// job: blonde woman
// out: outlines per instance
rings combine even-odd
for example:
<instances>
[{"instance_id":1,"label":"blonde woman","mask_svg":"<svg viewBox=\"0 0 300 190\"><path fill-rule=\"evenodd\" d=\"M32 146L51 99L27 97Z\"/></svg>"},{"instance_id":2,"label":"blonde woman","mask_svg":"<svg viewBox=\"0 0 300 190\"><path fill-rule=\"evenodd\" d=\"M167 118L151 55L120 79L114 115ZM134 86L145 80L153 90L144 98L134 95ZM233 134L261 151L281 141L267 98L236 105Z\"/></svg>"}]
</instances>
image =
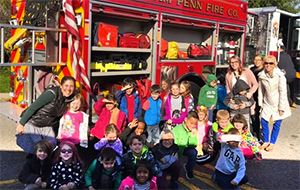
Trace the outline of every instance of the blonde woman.
<instances>
[{"instance_id":1,"label":"blonde woman","mask_svg":"<svg viewBox=\"0 0 300 190\"><path fill-rule=\"evenodd\" d=\"M266 56L264 59L264 70L258 74L259 79L258 80L259 87L258 94L258 103L261 108L261 121L262 129L264 136L264 144L261 146L267 151L272 151L275 145L277 138L279 134L281 124L283 119L291 115L291 111L289 105L287 97L286 79L283 72L277 67L278 64L274 56ZM274 122L272 131L270 140L269 136L269 122L271 118Z\"/></svg>"}]
</instances>

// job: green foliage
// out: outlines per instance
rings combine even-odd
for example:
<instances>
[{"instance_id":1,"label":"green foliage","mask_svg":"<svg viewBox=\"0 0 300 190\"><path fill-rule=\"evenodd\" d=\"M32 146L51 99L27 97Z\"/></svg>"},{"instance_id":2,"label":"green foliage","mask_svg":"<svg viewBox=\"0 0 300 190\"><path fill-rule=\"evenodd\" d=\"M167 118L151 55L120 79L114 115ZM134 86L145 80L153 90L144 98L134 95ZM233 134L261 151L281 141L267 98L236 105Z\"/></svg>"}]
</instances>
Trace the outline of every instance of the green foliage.
<instances>
[{"instance_id":1,"label":"green foliage","mask_svg":"<svg viewBox=\"0 0 300 190\"><path fill-rule=\"evenodd\" d=\"M8 93L10 89L9 83L10 85L10 67L0 67L0 93Z\"/></svg>"},{"instance_id":2,"label":"green foliage","mask_svg":"<svg viewBox=\"0 0 300 190\"><path fill-rule=\"evenodd\" d=\"M249 0L248 3L249 8L254 8L265 7L276 6L278 9L286 11L292 13L296 13L300 12L300 7L297 5L300 4L300 0Z\"/></svg>"}]
</instances>

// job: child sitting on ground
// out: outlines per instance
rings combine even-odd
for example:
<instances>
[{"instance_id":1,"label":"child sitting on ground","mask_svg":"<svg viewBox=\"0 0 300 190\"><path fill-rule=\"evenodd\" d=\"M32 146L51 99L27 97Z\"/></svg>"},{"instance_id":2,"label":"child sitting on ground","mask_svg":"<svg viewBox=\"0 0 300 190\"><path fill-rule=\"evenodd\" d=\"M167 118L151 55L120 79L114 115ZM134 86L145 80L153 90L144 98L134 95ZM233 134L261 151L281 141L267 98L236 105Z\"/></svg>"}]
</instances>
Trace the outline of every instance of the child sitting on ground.
<instances>
[{"instance_id":1,"label":"child sitting on ground","mask_svg":"<svg viewBox=\"0 0 300 190\"><path fill-rule=\"evenodd\" d=\"M183 155L188 157L188 161L187 162L184 166L184 168L186 172L186 178L190 180L194 177L193 172L194 167L196 163L196 160L197 152L196 148L198 144L198 139L196 127L199 117L196 111L190 111L187 115L184 122L181 124L175 127L172 131L174 133L175 141L175 145L176 143L179 147L179 151L178 156L180 160L182 156Z\"/></svg>"},{"instance_id":2,"label":"child sitting on ground","mask_svg":"<svg viewBox=\"0 0 300 190\"><path fill-rule=\"evenodd\" d=\"M22 169L19 174L18 179L21 183L25 184L25 190L36 189L43 188L44 189L48 186L50 181L49 179L51 171L52 159L51 161L50 157L52 153L52 145L48 140L44 139L37 142L34 147L34 151L35 155L31 155L30 157L26 159L26 163L23 165Z\"/></svg>"},{"instance_id":3,"label":"child sitting on ground","mask_svg":"<svg viewBox=\"0 0 300 190\"><path fill-rule=\"evenodd\" d=\"M232 128L227 132L229 133L222 136L222 142L220 156L217 162L214 173L211 179L218 184L222 189L238 189L238 185L239 186L248 182L248 178L245 173L246 169L245 163L245 159L239 147L239 142L241 141L241 137L237 129Z\"/></svg>"},{"instance_id":4,"label":"child sitting on ground","mask_svg":"<svg viewBox=\"0 0 300 190\"><path fill-rule=\"evenodd\" d=\"M85 174L85 186L87 186L89 190L102 189L116 189L120 186L121 182L121 166L117 163L116 159L117 153L113 149L109 147L105 147L97 157L92 163L88 169Z\"/></svg>"},{"instance_id":5,"label":"child sitting on ground","mask_svg":"<svg viewBox=\"0 0 300 190\"><path fill-rule=\"evenodd\" d=\"M148 135L147 140L148 143L157 143L159 142L159 138L160 132L159 124L161 120L161 106L162 102L160 98L159 97L161 93L161 89L159 85L153 85L150 87L151 95L144 103L143 106L143 110L145 110L145 114L144 118L147 125L147 131Z\"/></svg>"},{"instance_id":6,"label":"child sitting on ground","mask_svg":"<svg viewBox=\"0 0 300 190\"><path fill-rule=\"evenodd\" d=\"M154 156L162 171L162 176L158 177L157 180L157 184L159 189L178 189L178 180L182 166L178 159L178 152L179 148L178 147L174 142L174 136L173 132L167 129L166 129L161 132L161 135L160 142L154 146L152 151ZM171 178L170 185L167 179L167 175L171 175Z\"/></svg>"},{"instance_id":7,"label":"child sitting on ground","mask_svg":"<svg viewBox=\"0 0 300 190\"><path fill-rule=\"evenodd\" d=\"M129 176L124 179L121 184L119 188L119 190L157 190L156 178L153 174L152 168L150 164L145 160L138 160L134 168L134 170L132 176Z\"/></svg>"},{"instance_id":8,"label":"child sitting on ground","mask_svg":"<svg viewBox=\"0 0 300 190\"><path fill-rule=\"evenodd\" d=\"M248 129L247 122L245 118L242 114L238 114L234 116L232 122L234 126L239 132L242 137L242 140L239 146L244 155L246 160L252 159L256 158L255 159L259 161L262 159L262 156L259 150L259 144L255 139L251 133Z\"/></svg>"},{"instance_id":9,"label":"child sitting on ground","mask_svg":"<svg viewBox=\"0 0 300 190\"><path fill-rule=\"evenodd\" d=\"M114 124L109 124L106 126L105 133L105 137L95 144L94 145L95 150L101 151L102 149L106 147L110 147L112 148L118 153L117 158L118 164L122 163L121 162L121 158L123 154L123 146L121 141L118 137L118 130L116 125Z\"/></svg>"},{"instance_id":10,"label":"child sitting on ground","mask_svg":"<svg viewBox=\"0 0 300 190\"><path fill-rule=\"evenodd\" d=\"M135 90L136 86L136 82L131 78L128 77L124 79L122 85L123 88L116 94L117 99L119 103L119 107L121 111L122 111L126 114L127 118L127 122L129 123L135 118L142 115L142 104L140 98L136 93Z\"/></svg>"},{"instance_id":11,"label":"child sitting on ground","mask_svg":"<svg viewBox=\"0 0 300 190\"><path fill-rule=\"evenodd\" d=\"M159 166L156 162L153 155L150 153L147 146L144 146L145 140L142 136L138 135L131 137L130 146L129 144L130 149L127 153L123 155L122 162L122 169L123 173L122 174L123 178L121 179L125 179L128 176L132 175L134 167L137 161L138 160L142 160L140 159L147 160L151 165L153 170L153 174L156 176L160 174L161 174L161 172Z\"/></svg>"}]
</instances>

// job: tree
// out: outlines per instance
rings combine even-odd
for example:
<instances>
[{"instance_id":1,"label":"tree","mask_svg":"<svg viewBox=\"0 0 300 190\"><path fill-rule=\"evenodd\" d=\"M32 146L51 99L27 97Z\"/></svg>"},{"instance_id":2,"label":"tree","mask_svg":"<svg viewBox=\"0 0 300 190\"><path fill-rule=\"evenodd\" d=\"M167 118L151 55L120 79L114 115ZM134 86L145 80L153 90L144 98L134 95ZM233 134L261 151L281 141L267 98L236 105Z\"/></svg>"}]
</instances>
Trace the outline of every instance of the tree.
<instances>
[{"instance_id":1,"label":"tree","mask_svg":"<svg viewBox=\"0 0 300 190\"><path fill-rule=\"evenodd\" d=\"M297 6L300 4L300 0L249 0L248 4L249 8L256 8L263 7L276 6L278 9L286 11L292 13L296 13L300 12L300 6Z\"/></svg>"}]
</instances>

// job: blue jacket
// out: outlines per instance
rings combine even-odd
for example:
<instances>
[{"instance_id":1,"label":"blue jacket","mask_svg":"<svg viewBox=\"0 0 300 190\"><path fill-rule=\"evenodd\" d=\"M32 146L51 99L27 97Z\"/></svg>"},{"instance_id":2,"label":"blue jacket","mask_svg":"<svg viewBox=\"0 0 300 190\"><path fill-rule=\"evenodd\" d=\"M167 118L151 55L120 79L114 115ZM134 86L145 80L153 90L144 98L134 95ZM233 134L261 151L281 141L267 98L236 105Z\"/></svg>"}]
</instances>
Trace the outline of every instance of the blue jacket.
<instances>
[{"instance_id":1,"label":"blue jacket","mask_svg":"<svg viewBox=\"0 0 300 190\"><path fill-rule=\"evenodd\" d=\"M150 96L147 101L149 101L150 104L149 109L146 110L144 118L147 125L147 126L151 126L158 125L160 123L161 117L161 106L162 102L160 98L156 99L158 100L153 100L152 96L151 98Z\"/></svg>"},{"instance_id":2,"label":"blue jacket","mask_svg":"<svg viewBox=\"0 0 300 190\"><path fill-rule=\"evenodd\" d=\"M125 113L127 117L127 119L129 118L128 111L128 106L127 99L125 95L126 92L121 90L116 94L117 102L118 100L119 104L120 104L119 109ZM134 118L138 118L137 117L142 115L142 106L141 101L138 95L135 92L133 93L134 97L134 103L135 101L134 108Z\"/></svg>"}]
</instances>

